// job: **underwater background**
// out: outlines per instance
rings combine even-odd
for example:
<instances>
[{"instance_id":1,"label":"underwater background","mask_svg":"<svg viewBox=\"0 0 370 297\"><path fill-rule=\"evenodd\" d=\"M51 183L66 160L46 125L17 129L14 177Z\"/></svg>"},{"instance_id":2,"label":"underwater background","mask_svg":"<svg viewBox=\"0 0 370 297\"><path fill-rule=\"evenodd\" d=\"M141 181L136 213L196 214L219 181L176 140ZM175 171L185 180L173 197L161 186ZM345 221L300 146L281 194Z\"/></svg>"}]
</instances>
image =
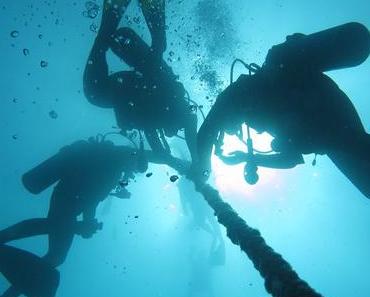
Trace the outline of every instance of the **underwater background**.
<instances>
[{"instance_id":1,"label":"underwater background","mask_svg":"<svg viewBox=\"0 0 370 297\"><path fill-rule=\"evenodd\" d=\"M94 39L101 15L88 14L92 3L75 0L56 1L0 0L0 127L1 131L0 162L0 229L28 218L46 216L52 188L35 197L22 187L21 177L26 171L57 152L62 147L80 139L115 130L116 123L113 111L92 106L84 97L82 82L83 70ZM224 266L210 266L207 257L212 239L208 233L194 226L191 218L184 213L176 185L169 178L175 171L163 165L149 165L152 176L140 175L128 187L133 196L128 200L109 198L100 205L96 217L104 223L103 229L89 240L76 236L66 261L60 268L61 280L57 297L78 296L139 296L185 297L192 296L242 296L267 297L262 279L246 256L228 240L222 227L226 248L226 261ZM251 226L260 230L267 243L284 256L304 280L324 296L347 297L365 297L370 295L370 203L335 167L326 156L319 156L316 167L310 165L315 156L306 156L306 165L289 170L260 170L260 183L251 187L244 182L242 166L225 166L215 157L212 162L214 173L210 180L223 196ZM370 4L368 0L337 1L251 0L186 0L167 0L167 46L165 58L183 83L193 99L203 106L203 111L207 113L219 92L229 84L230 65L236 57L262 65L269 47L284 41L286 36L295 32L310 33L352 21L359 22L370 28ZM366 130L370 131L370 59L360 66L327 73L351 99L361 117ZM122 23L135 29L149 41L149 33L136 1L132 1ZM11 243L41 256L47 251L47 237L41 236ZM128 68L111 54L108 61L113 71ZM256 147L268 149L268 135L257 135ZM231 152L241 145L230 136L225 145ZM6 280L0 275L0 293L8 287ZM183 144L177 140L169 143L182 149ZM123 140L115 136L110 139L120 144ZM103 1L91 1L100 7ZM245 70L237 67L237 75Z\"/></svg>"}]
</instances>

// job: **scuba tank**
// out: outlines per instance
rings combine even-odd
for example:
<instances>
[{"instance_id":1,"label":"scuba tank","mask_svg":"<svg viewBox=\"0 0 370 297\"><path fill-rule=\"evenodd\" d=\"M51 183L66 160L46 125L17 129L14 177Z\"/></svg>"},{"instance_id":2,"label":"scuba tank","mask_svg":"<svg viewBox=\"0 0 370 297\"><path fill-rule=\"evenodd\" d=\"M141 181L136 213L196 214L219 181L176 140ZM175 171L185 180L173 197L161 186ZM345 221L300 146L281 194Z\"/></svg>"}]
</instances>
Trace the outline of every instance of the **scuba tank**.
<instances>
[{"instance_id":1,"label":"scuba tank","mask_svg":"<svg viewBox=\"0 0 370 297\"><path fill-rule=\"evenodd\" d=\"M154 53L149 45L133 30L126 27L124 27L117 30L112 39L111 46L112 51L118 56L127 64L131 67L140 72L144 74L154 74L158 75L158 66L164 72L170 74L175 77L171 69L161 57L158 62L158 58Z\"/></svg>"},{"instance_id":2,"label":"scuba tank","mask_svg":"<svg viewBox=\"0 0 370 297\"><path fill-rule=\"evenodd\" d=\"M303 69L323 72L350 67L358 66L365 61L369 55L370 51L370 34L368 29L363 24L352 22L308 35L300 34L296 34L287 37L286 42L272 47L269 51L264 66L268 67L290 69L301 71Z\"/></svg>"},{"instance_id":3,"label":"scuba tank","mask_svg":"<svg viewBox=\"0 0 370 297\"><path fill-rule=\"evenodd\" d=\"M0 271L9 282L13 286L23 294L29 297L54 297L57 289L59 285L60 275L58 271L41 258L29 252L13 247L0 244Z\"/></svg>"},{"instance_id":4,"label":"scuba tank","mask_svg":"<svg viewBox=\"0 0 370 297\"><path fill-rule=\"evenodd\" d=\"M30 193L35 194L39 194L53 184L60 180L63 176L67 170L69 170L71 164L73 164L76 157L76 152L77 152L87 145L87 141L79 141L68 146L64 147L56 154L35 167L27 172L22 176L22 182L24 186Z\"/></svg>"}]
</instances>

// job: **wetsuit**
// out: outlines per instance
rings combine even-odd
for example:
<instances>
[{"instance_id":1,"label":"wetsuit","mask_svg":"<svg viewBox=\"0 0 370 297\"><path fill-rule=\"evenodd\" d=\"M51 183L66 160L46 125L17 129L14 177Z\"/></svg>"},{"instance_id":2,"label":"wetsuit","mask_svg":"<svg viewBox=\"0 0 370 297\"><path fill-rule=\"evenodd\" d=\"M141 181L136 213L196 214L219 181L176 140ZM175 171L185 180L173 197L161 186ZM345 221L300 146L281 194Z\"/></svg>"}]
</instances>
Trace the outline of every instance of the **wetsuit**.
<instances>
[{"instance_id":1,"label":"wetsuit","mask_svg":"<svg viewBox=\"0 0 370 297\"><path fill-rule=\"evenodd\" d=\"M182 84L178 82L170 67L157 55L154 47L150 49L144 41L132 30L128 28L121 28L117 30L118 22L114 11L108 10L103 18L100 30L89 56L84 75L84 89L87 99L93 104L101 107L114 109L119 127L123 130L139 129L143 131L152 149L157 152L168 152L170 148L163 143L164 135L170 137L176 135L180 129L184 129L187 143L193 159L196 154L196 140L197 122L196 115L192 111L191 106L186 97L186 93ZM106 53L109 48L118 56L129 65L134 67L135 71L128 71L120 72L109 75L108 65L106 59ZM153 29L159 29L163 25L153 25ZM152 16L154 18L159 11Z\"/></svg>"},{"instance_id":2,"label":"wetsuit","mask_svg":"<svg viewBox=\"0 0 370 297\"><path fill-rule=\"evenodd\" d=\"M151 46L154 52L161 56L165 51L167 46L165 30L166 23L165 16L165 0L139 0L139 5L142 11L152 38L152 44ZM131 0L105 0L104 3L101 29L105 30L105 33L111 33L116 30L125 11Z\"/></svg>"},{"instance_id":3,"label":"wetsuit","mask_svg":"<svg viewBox=\"0 0 370 297\"><path fill-rule=\"evenodd\" d=\"M256 154L253 160L257 166L276 168L291 168L303 162L302 154L326 154L347 177L366 197L370 198L370 136L365 131L358 114L349 98L339 88L332 79L322 73L314 71L303 71L297 72L285 67L271 67L267 62L255 75L249 76L243 75L220 95L199 132L198 136L199 156L202 161L202 170L210 170L210 157L212 148L219 131L235 130L236 126L245 123L258 132L267 132L275 138L271 144L276 154L268 156ZM244 161L248 161L246 155Z\"/></svg>"},{"instance_id":4,"label":"wetsuit","mask_svg":"<svg viewBox=\"0 0 370 297\"><path fill-rule=\"evenodd\" d=\"M118 185L122 172L129 174L137 171L137 155L130 148L115 146L109 142L95 143L81 141L75 143L61 151L64 157L60 159L62 165L59 175L59 180L52 193L48 217L26 220L4 230L0 231L0 243L4 243L21 238L44 234L49 234L49 249L44 259L56 268L64 262L72 243L75 233L80 234L85 237L91 237L99 227L95 219L95 210L99 203L105 199L113 188ZM77 217L83 213L83 222L78 222ZM55 169L51 168L50 173Z\"/></svg>"}]
</instances>

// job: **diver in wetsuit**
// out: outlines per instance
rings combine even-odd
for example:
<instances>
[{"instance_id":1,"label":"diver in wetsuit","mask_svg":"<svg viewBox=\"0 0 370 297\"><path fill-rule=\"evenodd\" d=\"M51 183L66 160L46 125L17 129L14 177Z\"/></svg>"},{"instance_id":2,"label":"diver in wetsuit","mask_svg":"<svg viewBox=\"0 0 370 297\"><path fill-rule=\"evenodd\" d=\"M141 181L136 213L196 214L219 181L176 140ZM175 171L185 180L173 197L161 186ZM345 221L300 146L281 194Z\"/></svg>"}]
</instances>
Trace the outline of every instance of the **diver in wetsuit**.
<instances>
[{"instance_id":1,"label":"diver in wetsuit","mask_svg":"<svg viewBox=\"0 0 370 297\"><path fill-rule=\"evenodd\" d=\"M121 28L117 30L122 14L121 6L108 5L107 0L100 28L87 62L84 74L84 92L89 102L100 107L114 109L119 127L124 131L135 129L143 131L152 150L160 154L169 154L170 150L165 138L177 135L179 130L184 129L186 141L193 160L196 160L196 145L197 119L188 100L186 100L186 92L183 86L177 79L172 70L162 59L158 59L159 48L164 51L165 47L158 46L165 40L164 15L164 5L149 5L147 15L152 33L152 45L151 49L133 30L126 28ZM132 71L123 71L109 75L106 52L110 49L125 62L135 69ZM123 5L124 1L117 1Z\"/></svg>"},{"instance_id":2,"label":"diver in wetsuit","mask_svg":"<svg viewBox=\"0 0 370 297\"><path fill-rule=\"evenodd\" d=\"M214 265L224 265L225 261L225 246L220 227L214 214L202 197L195 189L193 183L182 176L177 183L181 204L183 209L184 215L191 218L191 227L203 230L211 236L212 240L209 256L210 263Z\"/></svg>"},{"instance_id":3,"label":"diver in wetsuit","mask_svg":"<svg viewBox=\"0 0 370 297\"><path fill-rule=\"evenodd\" d=\"M0 272L8 281L12 286L2 294L0 296L3 297L15 297L20 295L24 295L28 297L54 297L59 284L60 275L58 271L43 259L31 253L9 246L0 243Z\"/></svg>"},{"instance_id":4,"label":"diver in wetsuit","mask_svg":"<svg viewBox=\"0 0 370 297\"><path fill-rule=\"evenodd\" d=\"M366 133L358 114L350 100L329 77L322 73L326 71L359 65L367 59L370 51L370 34L366 27L357 23L350 23L310 35L296 34L287 37L286 42L271 48L263 66L255 71L255 75L241 75L238 80L221 93L198 134L198 151L202 169L198 174L199 180L207 178L210 167L210 154L218 136L224 132L235 134L243 122L258 132L267 132L274 137L271 145L275 154L266 155L237 152L223 159L230 164L245 162L254 164L256 168L259 166L273 168L291 168L303 163L303 154L326 154L347 177L366 197L370 198L370 136Z\"/></svg>"},{"instance_id":5,"label":"diver in wetsuit","mask_svg":"<svg viewBox=\"0 0 370 297\"><path fill-rule=\"evenodd\" d=\"M57 182L52 194L49 211L47 218L29 219L0 231L0 244L22 238L43 234L47 234L49 238L49 249L44 259L54 267L61 265L64 261L70 249L75 233L89 239L101 226L95 218L95 212L98 204L106 198L119 182L123 171L127 177L138 172L146 172L148 163L142 152L128 147L115 145L108 141L91 139L87 141L79 141L61 149L59 153L32 169L23 176L23 184L32 194L37 194ZM77 218L81 213L84 219L78 222Z\"/></svg>"}]
</instances>

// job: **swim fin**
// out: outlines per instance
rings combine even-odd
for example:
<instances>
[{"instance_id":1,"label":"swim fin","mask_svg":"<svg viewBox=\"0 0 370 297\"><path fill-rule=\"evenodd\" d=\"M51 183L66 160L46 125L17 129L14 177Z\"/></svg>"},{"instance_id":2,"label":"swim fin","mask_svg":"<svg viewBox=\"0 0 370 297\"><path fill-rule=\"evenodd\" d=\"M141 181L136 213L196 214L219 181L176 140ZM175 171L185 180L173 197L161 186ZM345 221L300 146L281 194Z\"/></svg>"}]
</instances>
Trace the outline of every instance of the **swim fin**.
<instances>
[{"instance_id":1,"label":"swim fin","mask_svg":"<svg viewBox=\"0 0 370 297\"><path fill-rule=\"evenodd\" d=\"M21 293L29 297L54 297L59 284L60 275L58 271L41 258L29 252L13 247L5 245L0 245L0 271L9 282Z\"/></svg>"},{"instance_id":2,"label":"swim fin","mask_svg":"<svg viewBox=\"0 0 370 297\"><path fill-rule=\"evenodd\" d=\"M328 156L333 162L336 166L366 197L370 199L370 140L369 140L367 145L368 149L366 154L358 154L351 152L345 152L341 151L328 153Z\"/></svg>"}]
</instances>

